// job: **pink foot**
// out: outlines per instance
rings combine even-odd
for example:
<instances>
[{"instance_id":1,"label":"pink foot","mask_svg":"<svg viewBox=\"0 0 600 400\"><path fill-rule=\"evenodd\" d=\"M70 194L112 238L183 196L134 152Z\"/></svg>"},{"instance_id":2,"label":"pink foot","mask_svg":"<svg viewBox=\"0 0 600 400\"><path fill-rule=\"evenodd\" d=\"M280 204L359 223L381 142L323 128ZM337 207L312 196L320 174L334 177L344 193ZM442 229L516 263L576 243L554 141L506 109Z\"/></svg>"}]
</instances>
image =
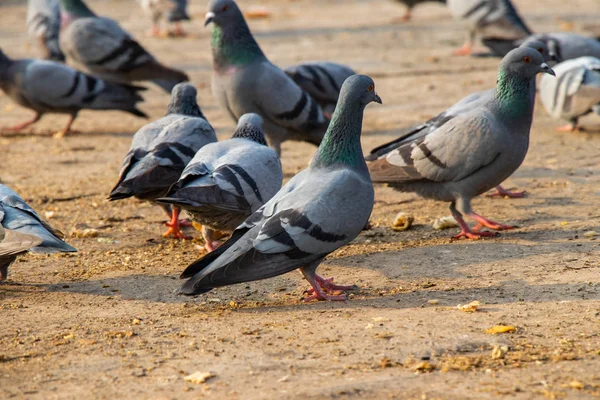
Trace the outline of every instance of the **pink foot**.
<instances>
[{"instance_id":1,"label":"pink foot","mask_svg":"<svg viewBox=\"0 0 600 400\"><path fill-rule=\"evenodd\" d=\"M180 209L176 207L172 207L172 216L171 221L164 223L169 229L161 236L166 237L172 236L177 239L191 239L191 237L184 235L180 228L180 221L179 219Z\"/></svg>"},{"instance_id":2,"label":"pink foot","mask_svg":"<svg viewBox=\"0 0 600 400\"><path fill-rule=\"evenodd\" d=\"M477 240L481 238L482 237L494 237L498 236L498 233L496 232L482 231L484 232L474 232L470 230L466 230L468 231L463 230L459 234L452 237L453 240L457 240L463 238Z\"/></svg>"},{"instance_id":3,"label":"pink foot","mask_svg":"<svg viewBox=\"0 0 600 400\"><path fill-rule=\"evenodd\" d=\"M472 218L478 222L476 226L472 230L476 232L485 227L496 230L502 230L515 229L517 226L506 225L502 224L489 220L478 214L473 212L469 214Z\"/></svg>"},{"instance_id":4,"label":"pink foot","mask_svg":"<svg viewBox=\"0 0 600 400\"><path fill-rule=\"evenodd\" d=\"M556 130L558 132L575 132L579 131L579 129L576 125L571 123L563 126L557 127Z\"/></svg>"},{"instance_id":5,"label":"pink foot","mask_svg":"<svg viewBox=\"0 0 600 400\"><path fill-rule=\"evenodd\" d=\"M210 242L206 242L204 248L205 246L206 251L209 253L213 251L218 248L221 244L219 241L214 241Z\"/></svg>"},{"instance_id":6,"label":"pink foot","mask_svg":"<svg viewBox=\"0 0 600 400\"><path fill-rule=\"evenodd\" d=\"M319 286L326 292L346 291L351 290L355 290L359 288L355 285L337 285L333 283L334 277L328 278L323 278L318 275L315 275L315 279ZM307 294L311 295L315 293L314 287L306 291Z\"/></svg>"},{"instance_id":7,"label":"pink foot","mask_svg":"<svg viewBox=\"0 0 600 400\"><path fill-rule=\"evenodd\" d=\"M464 56L471 55L472 51L472 47L470 44L466 43L462 46L462 47L453 51L453 55L458 56Z\"/></svg>"},{"instance_id":8,"label":"pink foot","mask_svg":"<svg viewBox=\"0 0 600 400\"><path fill-rule=\"evenodd\" d=\"M496 197L505 198L521 198L525 197L525 195L526 191L522 191L512 192L505 189L501 186L499 185L494 189L496 190L486 195L488 197L492 198Z\"/></svg>"}]
</instances>

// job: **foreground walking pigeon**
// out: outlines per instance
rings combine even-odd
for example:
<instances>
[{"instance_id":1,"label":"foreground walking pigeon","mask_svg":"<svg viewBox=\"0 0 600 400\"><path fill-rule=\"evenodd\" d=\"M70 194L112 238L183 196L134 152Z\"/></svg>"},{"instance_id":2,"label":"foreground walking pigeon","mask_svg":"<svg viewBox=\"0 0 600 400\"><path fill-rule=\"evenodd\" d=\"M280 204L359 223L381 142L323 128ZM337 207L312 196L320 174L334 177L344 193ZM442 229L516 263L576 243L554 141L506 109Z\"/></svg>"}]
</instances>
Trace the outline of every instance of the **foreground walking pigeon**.
<instances>
[{"instance_id":1,"label":"foreground walking pigeon","mask_svg":"<svg viewBox=\"0 0 600 400\"><path fill-rule=\"evenodd\" d=\"M532 48L517 48L508 53L500 63L496 88L493 98L481 106L459 115L424 137L420 137L397 148L384 157L369 164L373 182L388 183L399 191L415 192L422 197L451 202L450 210L463 231L453 238L473 238L494 235L490 232L478 232L483 227L498 230L510 229L514 227L493 222L474 212L471 207L471 199L498 185L512 174L522 163L527 153L535 96L530 89L535 75L542 72L554 75L554 71L544 62L541 54ZM479 223L471 230L464 220L462 215L468 215Z\"/></svg>"},{"instance_id":2,"label":"foreground walking pigeon","mask_svg":"<svg viewBox=\"0 0 600 400\"><path fill-rule=\"evenodd\" d=\"M61 10L63 21L63 26L60 37L60 44L69 61L73 62L86 72L112 82L129 83L136 81L151 81L170 93L177 83L188 81L187 75L180 71L166 67L160 63L112 19L97 16L80 0L61 0Z\"/></svg>"},{"instance_id":3,"label":"foreground walking pigeon","mask_svg":"<svg viewBox=\"0 0 600 400\"><path fill-rule=\"evenodd\" d=\"M268 60L253 37L241 11L233 0L209 0L209 11L206 15L205 25L212 24L212 47L214 72L212 82L213 94L236 122L244 113L257 113L264 119L264 129L270 145L280 154L282 141L290 140L305 141L318 145L322 138L329 122L314 99L304 91L280 69Z\"/></svg>"},{"instance_id":4,"label":"foreground walking pigeon","mask_svg":"<svg viewBox=\"0 0 600 400\"><path fill-rule=\"evenodd\" d=\"M68 133L79 112L84 109L95 110L121 110L146 119L147 115L137 108L137 103L144 100L138 93L146 88L110 83L79 72L61 63L47 60L26 59L12 60L0 50L0 87L15 103L32 110L36 113L33 119L7 129L18 131L40 120L43 115L49 113L58 113L69 114L70 118L65 128L57 136L62 136Z\"/></svg>"},{"instance_id":5,"label":"foreground walking pigeon","mask_svg":"<svg viewBox=\"0 0 600 400\"><path fill-rule=\"evenodd\" d=\"M600 115L600 59L592 57L581 57L560 63L555 68L557 79L547 79L543 76L540 83L540 98L548 114L556 119L565 119L569 121L568 125L558 128L557 131L573 131L578 130L578 118L592 112Z\"/></svg>"},{"instance_id":6,"label":"foreground walking pigeon","mask_svg":"<svg viewBox=\"0 0 600 400\"><path fill-rule=\"evenodd\" d=\"M262 118L256 114L245 114L240 118L236 131L231 139L206 145L199 150L187 166L176 184L171 188L166 198L158 199L159 203L180 207L188 212L194 221L202 225L202 232L207 252L213 251L219 243L214 241L213 231L231 232L280 190L283 177L281 162L275 151L267 146L262 128Z\"/></svg>"},{"instance_id":7,"label":"foreground walking pigeon","mask_svg":"<svg viewBox=\"0 0 600 400\"><path fill-rule=\"evenodd\" d=\"M40 50L42 58L63 62L65 57L60 48L59 39L59 35L61 22L59 0L29 0L27 11L27 23L29 36Z\"/></svg>"},{"instance_id":8,"label":"foreground walking pigeon","mask_svg":"<svg viewBox=\"0 0 600 400\"><path fill-rule=\"evenodd\" d=\"M108 197L110 201L134 197L143 200L154 202L157 198L165 196L172 185L176 183L186 166L200 148L217 140L215 132L202 113L196 101L197 92L193 84L183 83L174 87L167 113L164 117L143 127L134 135L131 148L124 161L118 181ZM179 213L180 209L176 206L161 205L169 215L170 221L166 224L169 228L163 236L173 236L180 239L185 238L180 229Z\"/></svg>"},{"instance_id":9,"label":"foreground walking pigeon","mask_svg":"<svg viewBox=\"0 0 600 400\"><path fill-rule=\"evenodd\" d=\"M191 20L187 12L187 0L138 0L142 8L152 18L152 27L149 33L152 36L160 36L160 29L159 22L165 15L168 22L174 23L175 27L174 32L167 32L171 35L180 37L186 35L181 26L180 22L182 21Z\"/></svg>"},{"instance_id":10,"label":"foreground walking pigeon","mask_svg":"<svg viewBox=\"0 0 600 400\"><path fill-rule=\"evenodd\" d=\"M428 2L436 2L446 4L447 0L395 0L400 3L401 3L406 6L406 8L405 12L400 18L401 21L407 21L411 19L412 15L412 9L418 4Z\"/></svg>"},{"instance_id":11,"label":"foreground walking pigeon","mask_svg":"<svg viewBox=\"0 0 600 400\"><path fill-rule=\"evenodd\" d=\"M4 244L4 239L0 245L0 281L6 279L8 266L13 262L17 255L24 251L22 247L27 247L31 252L38 253L76 252L77 250L63 241L64 235L59 231L53 228L40 218L34 210L16 193L5 185L0 184L0 225L7 230L6 239L15 240L14 247ZM16 231L14 235L7 231ZM12 254L10 250L12 247Z\"/></svg>"},{"instance_id":12,"label":"foreground walking pigeon","mask_svg":"<svg viewBox=\"0 0 600 400\"><path fill-rule=\"evenodd\" d=\"M340 99L327 132L308 168L296 175L270 200L253 214L233 232L232 237L217 249L192 264L182 273L181 278L191 278L180 288L180 293L190 295L204 293L221 286L273 277L299 268L312 287L311 296L305 299L345 300L347 296L334 294L338 290L350 290L351 286L338 286L316 274L316 269L328 254L353 240L364 227L372 211L374 199L374 191L362 153L360 138L364 108L370 102L382 103L375 91L372 79L366 76L354 75L346 80L341 89Z\"/></svg>"},{"instance_id":13,"label":"foreground walking pigeon","mask_svg":"<svg viewBox=\"0 0 600 400\"><path fill-rule=\"evenodd\" d=\"M342 83L350 76L357 73L345 65L329 62L309 62L301 63L287 68L283 71L293 79L296 84L313 98L319 105L323 111L325 116L330 119L338 100Z\"/></svg>"},{"instance_id":14,"label":"foreground walking pigeon","mask_svg":"<svg viewBox=\"0 0 600 400\"><path fill-rule=\"evenodd\" d=\"M389 153L405 144L414 142L416 140L421 139L450 121L457 116L471 111L488 103L494 99L496 89L492 88L487 90L473 93L462 99L446 110L434 117L423 123L401 130L398 138L390 142L373 149L369 155L365 157L367 161L374 161L380 158L385 158ZM552 52L548 48L544 42L529 40L520 47L528 47L537 50L543 57L545 62L555 61L559 61L557 56ZM487 195L490 197L499 197L520 198L524 196L525 192L511 192L498 185L493 193ZM536 80L534 76L530 86L531 97L534 98L536 90Z\"/></svg>"},{"instance_id":15,"label":"foreground walking pigeon","mask_svg":"<svg viewBox=\"0 0 600 400\"><path fill-rule=\"evenodd\" d=\"M447 2L450 13L457 19L466 20L469 32L467 40L463 46L454 52L455 55L470 55L473 45L476 36L480 36L484 45L490 47L493 51L495 46L501 46L506 42L510 48L517 47L512 44L515 40L523 39L532 34L531 31L525 23L510 0L448 0Z\"/></svg>"}]
</instances>

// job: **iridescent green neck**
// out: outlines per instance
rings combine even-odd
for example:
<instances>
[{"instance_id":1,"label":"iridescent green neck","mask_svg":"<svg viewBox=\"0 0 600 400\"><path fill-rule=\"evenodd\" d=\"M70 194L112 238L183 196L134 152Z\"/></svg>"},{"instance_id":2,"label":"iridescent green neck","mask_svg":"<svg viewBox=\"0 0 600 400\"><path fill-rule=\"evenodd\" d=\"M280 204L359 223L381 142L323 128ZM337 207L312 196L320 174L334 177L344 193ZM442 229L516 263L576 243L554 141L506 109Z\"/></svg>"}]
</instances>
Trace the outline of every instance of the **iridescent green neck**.
<instances>
[{"instance_id":1,"label":"iridescent green neck","mask_svg":"<svg viewBox=\"0 0 600 400\"><path fill-rule=\"evenodd\" d=\"M62 6L64 10L69 16L74 17L94 17L95 15L87 6L87 5L80 0L60 0Z\"/></svg>"},{"instance_id":2,"label":"iridescent green neck","mask_svg":"<svg viewBox=\"0 0 600 400\"><path fill-rule=\"evenodd\" d=\"M212 26L211 44L213 55L214 65L217 70L226 68L232 66L245 65L265 58L264 54L257 43L254 39L245 21L243 20L228 29L224 29L216 24Z\"/></svg>"},{"instance_id":3,"label":"iridescent green neck","mask_svg":"<svg viewBox=\"0 0 600 400\"><path fill-rule=\"evenodd\" d=\"M356 105L352 109L344 110L349 106L339 102L336 108L326 133L311 163L312 167L322 167L339 164L353 167L366 169L366 163L364 159L360 139L362 124L364 106Z\"/></svg>"},{"instance_id":4,"label":"iridescent green neck","mask_svg":"<svg viewBox=\"0 0 600 400\"><path fill-rule=\"evenodd\" d=\"M499 71L496 90L496 98L499 109L504 115L510 118L520 118L530 116L532 111L534 97L531 93L531 85L532 80L514 74L510 74L504 71Z\"/></svg>"}]
</instances>

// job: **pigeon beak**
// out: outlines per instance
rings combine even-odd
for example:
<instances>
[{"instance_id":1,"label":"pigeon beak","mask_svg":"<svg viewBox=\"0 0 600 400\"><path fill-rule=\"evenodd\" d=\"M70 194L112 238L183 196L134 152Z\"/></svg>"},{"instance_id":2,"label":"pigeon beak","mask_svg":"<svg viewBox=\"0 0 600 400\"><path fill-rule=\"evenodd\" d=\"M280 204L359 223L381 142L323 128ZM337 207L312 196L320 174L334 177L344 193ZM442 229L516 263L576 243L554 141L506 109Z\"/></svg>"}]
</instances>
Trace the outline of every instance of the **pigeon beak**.
<instances>
[{"instance_id":1,"label":"pigeon beak","mask_svg":"<svg viewBox=\"0 0 600 400\"><path fill-rule=\"evenodd\" d=\"M205 21L204 25L205 27L210 24L214 20L215 16L215 13L213 12L207 12L205 16Z\"/></svg>"},{"instance_id":2,"label":"pigeon beak","mask_svg":"<svg viewBox=\"0 0 600 400\"><path fill-rule=\"evenodd\" d=\"M376 103L382 104L382 100L375 92L374 96L374 100L372 101L378 102Z\"/></svg>"},{"instance_id":3,"label":"pigeon beak","mask_svg":"<svg viewBox=\"0 0 600 400\"><path fill-rule=\"evenodd\" d=\"M553 76L556 76L555 72L545 63L542 63L540 66L541 70L544 72L549 74Z\"/></svg>"}]
</instances>

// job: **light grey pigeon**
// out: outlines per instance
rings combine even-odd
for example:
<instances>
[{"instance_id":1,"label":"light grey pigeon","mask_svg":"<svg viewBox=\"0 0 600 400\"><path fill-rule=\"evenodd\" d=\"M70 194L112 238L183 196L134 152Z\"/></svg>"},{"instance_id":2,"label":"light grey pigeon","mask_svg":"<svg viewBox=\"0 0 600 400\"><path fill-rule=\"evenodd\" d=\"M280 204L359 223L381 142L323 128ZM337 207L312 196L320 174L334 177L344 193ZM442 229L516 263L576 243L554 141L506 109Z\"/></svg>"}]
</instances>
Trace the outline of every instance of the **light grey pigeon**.
<instances>
[{"instance_id":1,"label":"light grey pigeon","mask_svg":"<svg viewBox=\"0 0 600 400\"><path fill-rule=\"evenodd\" d=\"M27 252L32 248L41 244L43 240L35 236L4 229L0 224L0 283L6 280L8 276L8 267L15 261L18 256Z\"/></svg>"},{"instance_id":2,"label":"light grey pigeon","mask_svg":"<svg viewBox=\"0 0 600 400\"><path fill-rule=\"evenodd\" d=\"M447 0L448 9L455 19L466 20L469 32L467 40L463 46L454 52L455 55L470 55L475 38L477 36L481 37L483 44L491 48L494 52L494 46L500 47L505 43L514 48L513 41L526 38L532 33L518 13L516 9L510 0Z\"/></svg>"},{"instance_id":3,"label":"light grey pigeon","mask_svg":"<svg viewBox=\"0 0 600 400\"><path fill-rule=\"evenodd\" d=\"M342 84L350 76L356 74L350 67L332 62L307 62L288 67L283 71L291 77L298 86L312 97L319 105L323 111L326 117L330 119L336 106Z\"/></svg>"},{"instance_id":4,"label":"light grey pigeon","mask_svg":"<svg viewBox=\"0 0 600 400\"><path fill-rule=\"evenodd\" d=\"M244 114L240 119L232 139L208 144L200 149L184 170L177 183L172 186L166 198L158 199L159 203L177 206L186 211L192 216L192 220L202 225L202 232L207 252L213 251L218 244L213 235L214 230L230 233L240 224L280 190L283 177L280 159L275 152L267 146L262 127L262 118L256 114Z\"/></svg>"},{"instance_id":5,"label":"light grey pigeon","mask_svg":"<svg viewBox=\"0 0 600 400\"><path fill-rule=\"evenodd\" d=\"M29 36L33 40L40 50L42 58L63 62L65 57L60 48L59 39L59 35L61 22L59 0L28 0L27 17L27 23Z\"/></svg>"},{"instance_id":6,"label":"light grey pigeon","mask_svg":"<svg viewBox=\"0 0 600 400\"><path fill-rule=\"evenodd\" d=\"M202 113L196 101L197 91L193 85L186 83L175 85L167 113L164 117L143 127L134 135L131 148L124 161L118 181L108 197L110 201L134 197L143 200L154 202L157 198L165 196L172 185L177 182L182 172L198 150L207 144L218 141L215 132ZM170 217L170 221L166 224L169 228L163 236L167 237L172 235L176 238L185 238L180 229L179 213L180 209L175 206L161 205Z\"/></svg>"},{"instance_id":7,"label":"light grey pigeon","mask_svg":"<svg viewBox=\"0 0 600 400\"><path fill-rule=\"evenodd\" d=\"M348 290L353 287L333 285L333 278L325 279L316 274L316 269L327 255L353 240L365 226L373 208L374 192L366 164L362 155L360 138L364 108L370 102L381 102L375 91L372 79L362 75L355 75L348 78L342 86L339 103L326 134L308 168L296 175L270 200L253 214L234 231L231 238L217 249L192 264L182 273L181 278L191 278L180 288L180 293L190 295L204 293L217 287L273 277L299 268L312 287L313 295L305 299L346 300L346 295L335 295L335 290Z\"/></svg>"},{"instance_id":8,"label":"light grey pigeon","mask_svg":"<svg viewBox=\"0 0 600 400\"><path fill-rule=\"evenodd\" d=\"M268 60L253 37L241 11L233 0L209 0L209 12L206 14L205 25L213 23L211 44L213 55L213 64L214 70L212 82L213 94L236 122L244 113L257 113L264 119L264 129L269 143L280 156L280 144L287 140L305 141L318 145L322 139L329 122L316 102L280 69Z\"/></svg>"},{"instance_id":9,"label":"light grey pigeon","mask_svg":"<svg viewBox=\"0 0 600 400\"><path fill-rule=\"evenodd\" d=\"M406 6L406 8L405 12L400 18L401 21L407 21L411 19L412 13L412 9L418 4L424 3L427 2L436 2L446 4L447 0L395 0L400 3L401 3Z\"/></svg>"},{"instance_id":10,"label":"light grey pigeon","mask_svg":"<svg viewBox=\"0 0 600 400\"><path fill-rule=\"evenodd\" d=\"M136 41L115 21L109 18L96 16L81 0L61 0L61 9L63 24L60 37L60 44L69 62L73 62L86 72L112 82L129 83L136 81L151 81L170 93L177 83L188 81L187 75L180 71L166 67L160 63Z\"/></svg>"},{"instance_id":11,"label":"light grey pigeon","mask_svg":"<svg viewBox=\"0 0 600 400\"><path fill-rule=\"evenodd\" d=\"M591 57L600 58L600 38L587 37L576 33L560 32L555 33L533 34L524 41L533 40L543 41L548 47L552 51L564 61L581 57Z\"/></svg>"},{"instance_id":12,"label":"light grey pigeon","mask_svg":"<svg viewBox=\"0 0 600 400\"><path fill-rule=\"evenodd\" d=\"M494 98L496 89L492 88L487 90L473 93L459 101L444 111L425 122L408 128L402 129L398 138L392 141L382 145L372 150L369 155L365 157L367 161L374 161L380 158L384 158L392 151L406 144L423 138L457 116L469 112L490 102ZM556 55L550 51L544 42L536 41L531 40L521 46L535 49L542 54L545 62L556 61L560 61ZM487 195L490 197L500 197L519 198L524 196L525 192L511 192L498 185L495 191ZM536 80L534 76L532 80L530 88L532 98L534 98L536 90Z\"/></svg>"},{"instance_id":13,"label":"light grey pigeon","mask_svg":"<svg viewBox=\"0 0 600 400\"><path fill-rule=\"evenodd\" d=\"M492 232L478 232L483 227L498 230L509 229L514 227L493 222L474 212L471 207L471 199L495 187L511 175L522 163L527 152L535 97L530 88L536 74L543 72L555 75L553 70L546 64L538 51L526 47L515 49L508 53L500 63L496 89L493 98L485 104L457 116L422 138L418 138L395 149L386 156L369 164L373 182L388 183L397 190L416 193L422 197L451 202L450 210L462 229L461 233L453 238L491 236ZM478 224L472 231L463 219L463 213L476 220Z\"/></svg>"},{"instance_id":14,"label":"light grey pigeon","mask_svg":"<svg viewBox=\"0 0 600 400\"><path fill-rule=\"evenodd\" d=\"M30 252L39 253L76 252L77 250L63 241L64 235L59 231L53 228L40 218L36 212L16 193L5 185L0 184L0 223L4 229L15 231L20 234L31 235L42 240L30 248ZM7 269L11 262L6 263L0 262L0 281L6 279L7 275ZM19 236L19 240L28 241L27 236Z\"/></svg>"},{"instance_id":15,"label":"light grey pigeon","mask_svg":"<svg viewBox=\"0 0 600 400\"><path fill-rule=\"evenodd\" d=\"M15 103L32 110L36 113L33 119L7 129L18 131L40 120L43 115L49 113L58 113L69 114L70 118L66 126L57 136L62 136L68 133L72 124L81 110L118 110L125 111L137 116L147 118L147 115L137 108L137 103L144 100L138 92L146 89L142 87L110 83L79 72L68 66L58 62L47 60L26 59L12 60L0 50L0 87Z\"/></svg>"},{"instance_id":16,"label":"light grey pigeon","mask_svg":"<svg viewBox=\"0 0 600 400\"><path fill-rule=\"evenodd\" d=\"M160 36L160 20L166 17L167 21L174 23L175 27L173 32L168 31L168 34L172 36L185 36L186 34L182 28L180 22L191 19L187 12L187 0L138 0L142 8L152 19L152 27L148 34L151 36Z\"/></svg>"},{"instance_id":17,"label":"light grey pigeon","mask_svg":"<svg viewBox=\"0 0 600 400\"><path fill-rule=\"evenodd\" d=\"M600 59L592 57L581 57L562 62L555 67L557 79L550 80L543 76L540 83L540 98L548 114L555 119L565 119L569 121L569 125L556 129L560 131L573 131L578 129L578 118L592 112L600 115Z\"/></svg>"}]
</instances>

